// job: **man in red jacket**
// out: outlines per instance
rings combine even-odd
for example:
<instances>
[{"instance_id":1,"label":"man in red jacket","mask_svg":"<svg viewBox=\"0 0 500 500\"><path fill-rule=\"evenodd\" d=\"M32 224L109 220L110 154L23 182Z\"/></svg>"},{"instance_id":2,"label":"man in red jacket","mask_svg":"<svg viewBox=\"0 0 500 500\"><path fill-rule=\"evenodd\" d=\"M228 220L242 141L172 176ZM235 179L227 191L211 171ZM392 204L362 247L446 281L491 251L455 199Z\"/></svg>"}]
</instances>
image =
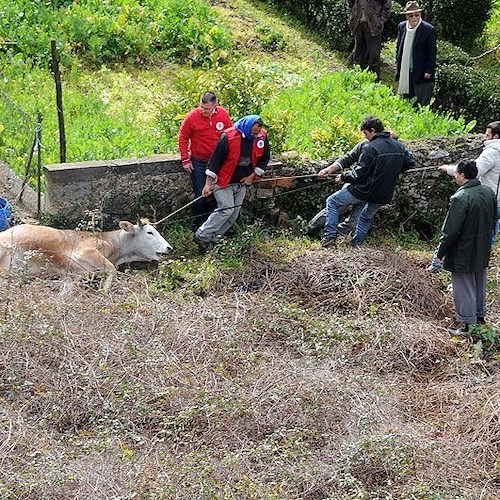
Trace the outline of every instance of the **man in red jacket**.
<instances>
[{"instance_id":1,"label":"man in red jacket","mask_svg":"<svg viewBox=\"0 0 500 500\"><path fill-rule=\"evenodd\" d=\"M270 158L270 148L262 119L257 115L248 115L239 120L231 127L223 132L208 163L206 171L206 180L202 193L205 198L213 193L217 203L217 207L209 217L195 233L195 238L202 248L218 241L235 222L239 214L246 192L246 186L250 186L258 177L262 176Z\"/></svg>"},{"instance_id":2,"label":"man in red jacket","mask_svg":"<svg viewBox=\"0 0 500 500\"><path fill-rule=\"evenodd\" d=\"M226 110L218 105L216 95L211 92L204 92L201 96L199 107L195 108L186 115L181 125L178 136L178 148L180 153L183 169L190 174L195 195L199 197L205 184L206 177L205 172L208 161L223 130L232 126L231 120ZM216 206L212 197L204 197L195 203L196 226L201 225Z\"/></svg>"}]
</instances>

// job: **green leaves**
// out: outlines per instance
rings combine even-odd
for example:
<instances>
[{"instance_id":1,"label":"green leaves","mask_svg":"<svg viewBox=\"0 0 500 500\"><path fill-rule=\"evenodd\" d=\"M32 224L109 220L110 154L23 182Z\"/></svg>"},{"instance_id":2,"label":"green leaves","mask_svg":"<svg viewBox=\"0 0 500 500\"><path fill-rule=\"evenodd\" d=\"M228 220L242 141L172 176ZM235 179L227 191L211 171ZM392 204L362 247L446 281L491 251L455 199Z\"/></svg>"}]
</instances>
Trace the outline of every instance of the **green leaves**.
<instances>
[{"instance_id":1,"label":"green leaves","mask_svg":"<svg viewBox=\"0 0 500 500\"><path fill-rule=\"evenodd\" d=\"M143 5L137 0L125 2L118 0L88 0L80 2L33 2L26 0L13 0L0 7L0 32L6 39L19 42L9 50L19 53L41 65L47 64L50 56L50 39L55 38L63 51L62 61L75 54L90 66L98 67L104 63L126 62L132 64L150 63L161 57L173 61L208 67L219 61L226 59L232 43L228 30L221 25L215 12L209 5L199 0L153 0Z\"/></svg>"},{"instance_id":2,"label":"green leaves","mask_svg":"<svg viewBox=\"0 0 500 500\"><path fill-rule=\"evenodd\" d=\"M336 71L337 72L303 73L301 82L281 91L262 107L262 114L268 124L273 150L280 152L293 150L314 160L340 155L362 139L359 129L360 124L366 115L373 114L380 118L387 127L397 132L401 138L410 139L435 135L447 135L465 132L467 127L463 119L454 119L447 115L437 115L428 108L412 108L410 104L400 98L387 86L375 83L373 74L354 70Z\"/></svg>"}]
</instances>

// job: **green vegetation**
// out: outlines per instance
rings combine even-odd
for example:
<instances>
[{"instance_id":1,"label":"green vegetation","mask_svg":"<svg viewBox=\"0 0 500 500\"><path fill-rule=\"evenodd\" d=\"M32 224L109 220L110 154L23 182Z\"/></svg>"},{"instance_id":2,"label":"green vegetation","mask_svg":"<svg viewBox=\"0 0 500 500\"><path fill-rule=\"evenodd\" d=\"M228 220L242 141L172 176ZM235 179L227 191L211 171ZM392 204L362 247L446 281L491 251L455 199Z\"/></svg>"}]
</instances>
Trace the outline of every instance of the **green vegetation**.
<instances>
[{"instance_id":1,"label":"green vegetation","mask_svg":"<svg viewBox=\"0 0 500 500\"><path fill-rule=\"evenodd\" d=\"M469 50L481 35L489 17L491 6L498 0L476 0L472 2L468 0L434 0L430 2L421 2L424 12L425 19L435 25L441 38ZM323 33L330 47L336 50L349 50L352 44L346 20L347 16L347 2L343 0L303 0L299 2L292 0L267 0L270 4L275 5L292 12L306 23L313 30ZM401 13L406 3L406 0L396 0L392 2L391 17L387 23L384 35L390 39L396 31L396 26L402 19ZM450 23L450 12L453 12L453 21Z\"/></svg>"},{"instance_id":2,"label":"green vegetation","mask_svg":"<svg viewBox=\"0 0 500 500\"><path fill-rule=\"evenodd\" d=\"M497 46L500 42L500 0L495 0L492 11L491 15L488 20L486 24L485 30L483 34L483 43L485 47L489 48L493 48Z\"/></svg>"},{"instance_id":3,"label":"green vegetation","mask_svg":"<svg viewBox=\"0 0 500 500\"><path fill-rule=\"evenodd\" d=\"M289 88L282 91L262 108L262 114L270 126L270 135L273 145L277 145L278 151L295 150L300 154L307 153L311 159L322 159L331 156L337 156L349 149L362 138L359 125L367 114L373 114L381 118L386 125L407 139L425 137L429 135L451 135L468 131L472 128L473 124L466 124L464 120L435 114L429 108L415 109L407 102L396 96L389 87L375 83L374 75L365 71L348 70L305 76L302 81Z\"/></svg>"},{"instance_id":4,"label":"green vegetation","mask_svg":"<svg viewBox=\"0 0 500 500\"><path fill-rule=\"evenodd\" d=\"M85 498L316 499L402 499L427 500L497 498L500 383L498 379L500 298L499 249L495 250L488 273L488 325L474 327L470 338L452 339L445 331L454 309L446 288L450 274L431 275L424 270L432 255L432 243L423 244L411 223L419 216L440 219L432 210L417 215L401 212L404 201L396 199L390 215L405 221L403 238L394 222L390 235L375 231L365 246L352 250L346 239L329 251L299 233L306 204L323 202L330 185L322 184L323 191L297 191L290 195L289 219L278 220L279 202L263 203L262 223L240 218L235 237L226 237L207 254L200 254L191 229L171 221L162 227L175 253L155 269L119 273L107 294L70 275L57 280L29 280L23 272L0 277L3 294L0 309L0 498ZM244 0L204 3L196 15L205 22L189 24L193 38L179 42L177 55L151 45L149 26L170 17L161 10L167 2L49 0L41 1L0 0L0 14L9 13L8 37L14 37L15 11L29 17L33 32L20 20L20 47L2 46L0 89L0 155L21 170L32 142L37 111L43 112L44 162L57 162L57 130L52 81L47 63L49 25L54 32L73 25L82 45L60 38L69 160L109 158L175 151L175 138L182 115L198 101L200 90L214 89L234 117L257 111L270 123L273 149L321 159L344 150L359 138L359 122L367 113L375 113L405 138L455 134L472 126L466 120L411 108L368 74L345 69L340 58L299 30L287 13L278 15L266 4ZM197 60L199 35L230 25L232 49L223 58L225 44ZM446 48L447 64L469 65L469 54ZM418 194L439 188L423 175L418 179ZM451 182L443 176L437 198L445 201ZM80 227L99 221L98 213L89 212ZM180 10L194 8L193 2L168 2ZM306 178L299 188L318 182ZM56 11L61 22L49 24ZM252 219L262 216L252 205ZM413 176L402 180L415 185Z\"/></svg>"},{"instance_id":5,"label":"green vegetation","mask_svg":"<svg viewBox=\"0 0 500 500\"><path fill-rule=\"evenodd\" d=\"M217 16L207 3L199 0L186 1L180 0L149 0L145 6L137 0L124 2L119 0L87 0L83 2L14 0L0 3L0 31L5 40L16 42L11 52L45 66L50 58L50 39L56 39L64 61L68 64L75 56L94 67L115 62L126 62L132 64L142 64L154 61L158 58L207 67L220 60L225 59L232 44L227 29L219 25Z\"/></svg>"},{"instance_id":6,"label":"green vegetation","mask_svg":"<svg viewBox=\"0 0 500 500\"><path fill-rule=\"evenodd\" d=\"M250 113L262 113L270 123L274 152L293 150L312 159L326 157L343 151L358 139L357 129L362 116L379 111L388 124L407 138L458 133L471 129L464 120L435 115L427 109L415 110L394 96L389 88L374 83L369 74L331 71L339 64L333 55L313 42L300 40L284 20L268 10L264 14L251 4L234 0L246 17L236 18L228 8L213 8L202 2L159 0L143 5L135 1L39 2L17 1L0 3L0 24L5 42L16 41L15 45L5 45L0 57L1 72L0 89L0 158L19 173L23 171L32 142L37 112L43 115L43 163L58 163L58 130L52 77L48 68L50 38L56 37L61 58L68 161L131 157L176 151L176 137L181 118L197 101L202 90L213 89L234 118Z\"/></svg>"}]
</instances>

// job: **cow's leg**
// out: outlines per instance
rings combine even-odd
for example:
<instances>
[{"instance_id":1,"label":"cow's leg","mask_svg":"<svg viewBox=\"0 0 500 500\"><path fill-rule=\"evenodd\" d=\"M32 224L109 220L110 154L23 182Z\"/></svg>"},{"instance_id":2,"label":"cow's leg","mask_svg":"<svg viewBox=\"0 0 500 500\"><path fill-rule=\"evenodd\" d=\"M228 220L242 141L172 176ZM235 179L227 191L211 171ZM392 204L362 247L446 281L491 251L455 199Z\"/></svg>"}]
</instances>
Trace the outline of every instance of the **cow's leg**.
<instances>
[{"instance_id":1,"label":"cow's leg","mask_svg":"<svg viewBox=\"0 0 500 500\"><path fill-rule=\"evenodd\" d=\"M83 255L77 255L75 254L70 257L70 265L71 269L80 274L83 272L88 273L106 273L107 275L104 281L103 291L108 291L117 272L116 268L112 262L107 259L100 253L96 249L96 251L87 252Z\"/></svg>"}]
</instances>

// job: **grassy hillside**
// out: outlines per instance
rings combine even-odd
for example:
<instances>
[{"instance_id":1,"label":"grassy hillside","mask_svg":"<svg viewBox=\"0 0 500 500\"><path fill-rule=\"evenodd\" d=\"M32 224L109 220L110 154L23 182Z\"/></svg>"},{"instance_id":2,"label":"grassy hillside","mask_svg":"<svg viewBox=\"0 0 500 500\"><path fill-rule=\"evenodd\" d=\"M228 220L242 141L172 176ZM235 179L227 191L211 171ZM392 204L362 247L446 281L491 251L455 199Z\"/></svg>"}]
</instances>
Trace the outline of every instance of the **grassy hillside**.
<instances>
[{"instance_id":1,"label":"grassy hillside","mask_svg":"<svg viewBox=\"0 0 500 500\"><path fill-rule=\"evenodd\" d=\"M5 50L0 53L0 158L17 171L23 172L32 143L38 111L43 116L43 163L59 162L58 126L49 54L50 38L56 39L61 61L68 161L134 157L176 151L176 137L183 115L197 104L201 91L215 89L221 102L235 119L247 114L262 113L267 120L274 156L290 149L313 159L337 154L357 141L360 118L368 113L377 113L406 139L425 136L454 134L469 130L472 125L448 116L439 116L427 110L416 110L394 96L388 86L375 84L369 75L338 71L346 68L346 61L322 45L318 39L284 14L279 14L263 3L238 0L200 7L195 16L185 10L186 3L178 0L157 0L142 9L138 3L102 2L95 0L79 3L64 2L38 3L17 0L6 4L0 2L0 30L5 31ZM175 36L177 27L183 26L183 15L193 25ZM179 19L163 13L169 9L178 13ZM33 38L33 31L44 34ZM12 29L19 18L18 30Z\"/></svg>"}]
</instances>

